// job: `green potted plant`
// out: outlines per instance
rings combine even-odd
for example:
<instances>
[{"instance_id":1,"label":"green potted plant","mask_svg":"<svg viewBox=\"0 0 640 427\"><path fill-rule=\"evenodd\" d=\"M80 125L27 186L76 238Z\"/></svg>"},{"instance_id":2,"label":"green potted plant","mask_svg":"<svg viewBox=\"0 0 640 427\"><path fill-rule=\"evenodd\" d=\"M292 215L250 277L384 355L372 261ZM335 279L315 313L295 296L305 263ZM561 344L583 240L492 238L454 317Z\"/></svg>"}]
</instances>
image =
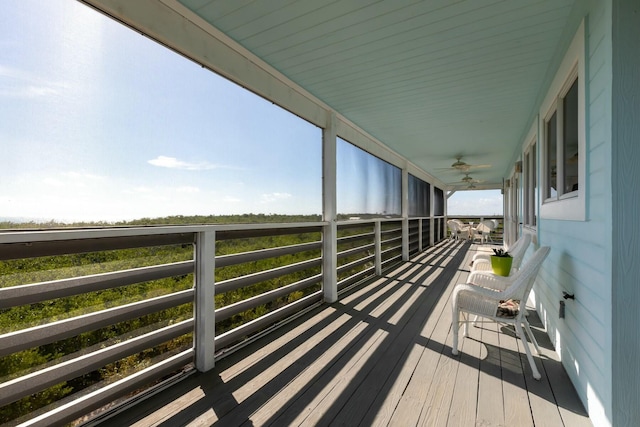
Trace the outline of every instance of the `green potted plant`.
<instances>
[{"instance_id":1,"label":"green potted plant","mask_svg":"<svg viewBox=\"0 0 640 427\"><path fill-rule=\"evenodd\" d=\"M494 273L501 276L508 276L511 270L512 263L513 259L511 255L505 249L499 249L493 248L494 255L491 255L491 266Z\"/></svg>"}]
</instances>

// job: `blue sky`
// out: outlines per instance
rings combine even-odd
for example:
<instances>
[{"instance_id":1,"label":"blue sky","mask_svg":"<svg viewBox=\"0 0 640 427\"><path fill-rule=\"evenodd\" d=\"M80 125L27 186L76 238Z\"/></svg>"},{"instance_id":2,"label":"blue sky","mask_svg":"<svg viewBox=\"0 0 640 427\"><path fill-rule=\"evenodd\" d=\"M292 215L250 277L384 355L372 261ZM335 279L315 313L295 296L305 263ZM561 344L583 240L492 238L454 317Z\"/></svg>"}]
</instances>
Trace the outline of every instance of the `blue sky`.
<instances>
[{"instance_id":1,"label":"blue sky","mask_svg":"<svg viewBox=\"0 0 640 427\"><path fill-rule=\"evenodd\" d=\"M111 221L171 215L261 213L312 214L321 213L321 130L77 2L66 0L3 0L0 18L0 140L3 148L0 163L0 217L29 218L64 221L100 220ZM359 208L345 203L352 199L343 189L338 206L346 212ZM338 177L353 184L358 180L341 165ZM450 200L450 213L456 205L455 197ZM355 184L348 187L356 192Z\"/></svg>"}]
</instances>

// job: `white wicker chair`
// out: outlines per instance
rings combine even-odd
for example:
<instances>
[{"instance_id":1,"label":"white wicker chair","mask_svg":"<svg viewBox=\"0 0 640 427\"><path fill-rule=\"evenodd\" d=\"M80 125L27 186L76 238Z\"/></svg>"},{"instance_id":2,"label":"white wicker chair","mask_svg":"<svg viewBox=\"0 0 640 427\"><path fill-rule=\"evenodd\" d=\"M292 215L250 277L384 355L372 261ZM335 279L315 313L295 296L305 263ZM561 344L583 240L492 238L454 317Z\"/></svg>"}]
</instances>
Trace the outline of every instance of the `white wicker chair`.
<instances>
[{"instance_id":1,"label":"white wicker chair","mask_svg":"<svg viewBox=\"0 0 640 427\"><path fill-rule=\"evenodd\" d=\"M457 224L452 220L448 220L447 222L447 226L450 232L450 240L454 240L457 239Z\"/></svg>"},{"instance_id":2,"label":"white wicker chair","mask_svg":"<svg viewBox=\"0 0 640 427\"><path fill-rule=\"evenodd\" d=\"M472 233L473 241L478 237L483 245L485 243L490 239L491 227L494 224L492 223L488 221L483 221L475 227L471 229ZM489 222L491 226L488 224Z\"/></svg>"},{"instance_id":3,"label":"white wicker chair","mask_svg":"<svg viewBox=\"0 0 640 427\"><path fill-rule=\"evenodd\" d=\"M493 234L498 225L497 220L493 219L489 220L485 220L481 222L486 225L489 229L489 231L485 237L485 241L487 241L493 243L492 233Z\"/></svg>"},{"instance_id":4,"label":"white wicker chair","mask_svg":"<svg viewBox=\"0 0 640 427\"><path fill-rule=\"evenodd\" d=\"M453 219L447 221L447 225L451 233L450 238L452 240L458 240L461 238L467 239L469 235L469 226L464 225L461 221Z\"/></svg>"},{"instance_id":5,"label":"white wicker chair","mask_svg":"<svg viewBox=\"0 0 640 427\"><path fill-rule=\"evenodd\" d=\"M531 234L525 233L512 245L507 249L509 253L513 258L511 270L511 274L519 269L525 254L531 242ZM490 259L491 253L486 253L478 253L473 256L472 261L471 271L491 271L491 261Z\"/></svg>"},{"instance_id":6,"label":"white wicker chair","mask_svg":"<svg viewBox=\"0 0 640 427\"><path fill-rule=\"evenodd\" d=\"M540 247L520 269L509 277L498 276L488 272L482 271L471 273L467 284L459 284L453 289L452 302L453 315L452 319L453 345L452 351L454 355L458 354L458 334L462 314L464 325L464 336L468 335L469 316L464 313L483 317L502 323L513 324L517 335L522 342L535 379L539 380L541 376L535 364L527 339L524 335L523 328L534 345L537 354L539 354L539 346L533 335L526 317L525 305L541 265L550 252L550 247ZM520 307L513 316L498 316L498 308L500 303L508 300L519 301Z\"/></svg>"}]
</instances>

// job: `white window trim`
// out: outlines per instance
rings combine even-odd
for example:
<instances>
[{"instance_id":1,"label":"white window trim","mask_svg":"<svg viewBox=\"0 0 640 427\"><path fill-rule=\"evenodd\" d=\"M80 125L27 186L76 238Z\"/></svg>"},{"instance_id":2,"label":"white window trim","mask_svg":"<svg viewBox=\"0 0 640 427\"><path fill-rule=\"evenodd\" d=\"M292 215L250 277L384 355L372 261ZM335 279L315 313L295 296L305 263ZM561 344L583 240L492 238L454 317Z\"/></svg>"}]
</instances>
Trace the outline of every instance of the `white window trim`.
<instances>
[{"instance_id":1,"label":"white window trim","mask_svg":"<svg viewBox=\"0 0 640 427\"><path fill-rule=\"evenodd\" d=\"M538 189L541 202L539 213L540 219L552 219L586 221L586 173L585 111L586 107L585 87L586 83L585 72L585 45L584 20L580 25L555 76L548 92L541 106L538 123L538 134L542 136L539 146L538 176L540 180L540 184ZM547 177L548 160L545 128L547 119L551 117L554 112L558 112L557 120L560 124L562 109L562 99L577 77L578 79L578 148L579 152L578 161L578 190L561 195L556 198L545 198L544 194L548 186ZM558 176L561 172L559 163L557 172Z\"/></svg>"},{"instance_id":2,"label":"white window trim","mask_svg":"<svg viewBox=\"0 0 640 427\"><path fill-rule=\"evenodd\" d=\"M534 195L533 200L526 200L536 187L533 182L539 180L538 168L540 163L538 153L540 145L538 139L538 117L536 117L536 121L531 127L528 133L522 150L523 172L523 202L523 228L534 231L537 229L537 224L534 225L530 220L534 217L539 217L539 208ZM532 172L532 168L527 162L527 157L535 159L536 176L533 180L531 176ZM537 191L543 191L538 184ZM526 187L527 184L532 185L532 189ZM532 149L535 144L535 150Z\"/></svg>"}]
</instances>

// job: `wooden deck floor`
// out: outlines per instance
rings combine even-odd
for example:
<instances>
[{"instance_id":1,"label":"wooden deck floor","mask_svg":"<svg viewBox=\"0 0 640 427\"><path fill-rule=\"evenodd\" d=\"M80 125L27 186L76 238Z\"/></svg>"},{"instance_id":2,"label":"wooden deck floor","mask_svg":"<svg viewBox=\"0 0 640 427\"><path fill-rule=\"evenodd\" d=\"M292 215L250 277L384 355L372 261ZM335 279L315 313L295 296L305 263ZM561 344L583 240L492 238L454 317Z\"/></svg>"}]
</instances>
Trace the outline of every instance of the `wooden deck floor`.
<instances>
[{"instance_id":1,"label":"wooden deck floor","mask_svg":"<svg viewBox=\"0 0 640 427\"><path fill-rule=\"evenodd\" d=\"M319 308L251 345L219 361L213 372L193 375L104 423L116 426L264 426L315 425L370 426L591 426L590 421L534 312L529 317L544 353L535 359L544 378L534 381L520 344L509 329L489 322L471 330L471 338L461 339L462 350L458 356L451 355L451 312L449 299L454 284L465 281L470 258L478 246L469 243L447 241L419 255L378 280L341 296L340 302Z\"/></svg>"}]
</instances>

